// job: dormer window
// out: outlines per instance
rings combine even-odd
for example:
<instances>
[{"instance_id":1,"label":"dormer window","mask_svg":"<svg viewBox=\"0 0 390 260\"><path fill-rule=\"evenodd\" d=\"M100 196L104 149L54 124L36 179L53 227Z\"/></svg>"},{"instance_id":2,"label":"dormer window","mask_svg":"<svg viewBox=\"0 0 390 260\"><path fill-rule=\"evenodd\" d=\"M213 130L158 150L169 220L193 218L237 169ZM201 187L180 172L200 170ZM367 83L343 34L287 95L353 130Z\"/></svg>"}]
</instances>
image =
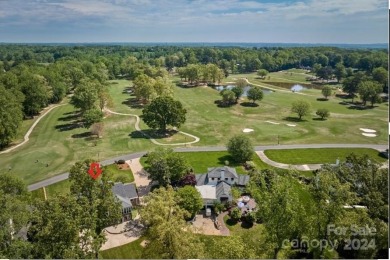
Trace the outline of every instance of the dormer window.
<instances>
[{"instance_id":1,"label":"dormer window","mask_svg":"<svg viewBox=\"0 0 390 260\"><path fill-rule=\"evenodd\" d=\"M234 178L231 178L231 181L234 181Z\"/></svg>"},{"instance_id":2,"label":"dormer window","mask_svg":"<svg viewBox=\"0 0 390 260\"><path fill-rule=\"evenodd\" d=\"M214 181L214 178L211 178L212 181Z\"/></svg>"},{"instance_id":3,"label":"dormer window","mask_svg":"<svg viewBox=\"0 0 390 260\"><path fill-rule=\"evenodd\" d=\"M228 181L228 178L225 178L225 181Z\"/></svg>"},{"instance_id":4,"label":"dormer window","mask_svg":"<svg viewBox=\"0 0 390 260\"><path fill-rule=\"evenodd\" d=\"M222 180L220 179L222 178L218 178L218 181Z\"/></svg>"}]
</instances>

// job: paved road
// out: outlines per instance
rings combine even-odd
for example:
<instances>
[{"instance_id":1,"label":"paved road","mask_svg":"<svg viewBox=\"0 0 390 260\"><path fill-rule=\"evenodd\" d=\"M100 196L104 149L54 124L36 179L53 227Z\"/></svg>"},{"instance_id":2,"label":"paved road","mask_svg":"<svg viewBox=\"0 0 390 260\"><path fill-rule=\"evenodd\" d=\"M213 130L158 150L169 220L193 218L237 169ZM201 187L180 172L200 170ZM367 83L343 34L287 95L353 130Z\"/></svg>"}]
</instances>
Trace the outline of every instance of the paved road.
<instances>
[{"instance_id":1,"label":"paved road","mask_svg":"<svg viewBox=\"0 0 390 260\"><path fill-rule=\"evenodd\" d=\"M388 145L364 144L294 144L290 145L279 145L257 146L254 147L255 151L259 151L281 149L294 149L317 148L369 148L374 149L379 151L383 151L388 148ZM69 178L69 172L54 176L45 180L29 185L28 188L29 191L35 190L67 179ZM210 147L183 147L174 149L175 151L180 152L197 152L220 151L226 151L226 147L222 146L214 146ZM100 162L103 166L106 165L112 164L116 161L121 160L129 160L139 158L147 152L138 152L134 153L120 156L105 160Z\"/></svg>"}]
</instances>

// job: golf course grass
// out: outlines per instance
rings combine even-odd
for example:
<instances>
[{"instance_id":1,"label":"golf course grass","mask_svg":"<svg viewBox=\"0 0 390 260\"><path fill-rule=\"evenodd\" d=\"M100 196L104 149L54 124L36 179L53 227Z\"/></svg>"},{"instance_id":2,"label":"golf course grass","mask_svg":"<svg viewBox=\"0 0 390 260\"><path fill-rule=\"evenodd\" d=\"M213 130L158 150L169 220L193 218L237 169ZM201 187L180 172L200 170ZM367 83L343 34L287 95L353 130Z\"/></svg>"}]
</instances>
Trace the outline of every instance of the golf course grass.
<instances>
[{"instance_id":1,"label":"golf course grass","mask_svg":"<svg viewBox=\"0 0 390 260\"><path fill-rule=\"evenodd\" d=\"M386 159L380 155L380 154L377 150L364 148L322 148L320 149L305 149L283 150L267 150L264 152L267 157L272 160L276 162L284 163L289 164L315 164L332 163L336 163L337 158L341 161L345 160L346 157L352 153L358 156L368 155L373 159L383 163Z\"/></svg>"},{"instance_id":2,"label":"golf course grass","mask_svg":"<svg viewBox=\"0 0 390 260\"><path fill-rule=\"evenodd\" d=\"M354 109L342 99L333 96L327 101L318 101L322 96L320 90L310 89L311 95L302 95L285 91L278 91L264 95L264 99L258 103L258 107L248 107L246 98L242 98L237 105L221 108L214 102L221 99L218 91L209 87L202 86L193 88L174 87L174 97L182 102L187 111L187 120L180 130L199 137L200 141L191 146L206 146L225 145L232 136L243 133L243 128L250 128L255 131L246 134L252 141L254 145L266 145L281 144L338 143L363 143L382 144L387 143L387 132L388 104L384 103L365 110ZM67 171L77 161L89 158L100 160L134 152L151 150L157 146L134 129L135 117L128 116L107 114L104 120L105 128L102 138L96 138L89 135L89 130L75 123L77 119L77 112L72 105L68 104L54 109L38 123L30 136L29 142L9 153L0 155L0 172L11 172L30 184ZM132 101L133 97L126 92L131 83L127 80L116 80L109 88L113 103L110 109L116 112L140 115L143 107L135 107ZM292 102L303 99L311 103L312 108L309 116L304 117L302 121L298 121L295 114L291 113L291 106ZM164 143L188 142L194 139L176 133L174 136L157 141ZM246 77L250 80L262 84L255 73L230 75L225 81L233 81L237 78ZM327 108L331 113L330 118L324 121L318 120L315 111L319 108ZM377 137L364 137L358 128L370 128L376 130ZM293 80L306 77L298 73ZM27 129L30 122L25 121L22 128ZM141 129L148 130L147 126L141 121ZM280 78L291 76L281 73ZM272 124L266 121L271 121L278 124Z\"/></svg>"}]
</instances>

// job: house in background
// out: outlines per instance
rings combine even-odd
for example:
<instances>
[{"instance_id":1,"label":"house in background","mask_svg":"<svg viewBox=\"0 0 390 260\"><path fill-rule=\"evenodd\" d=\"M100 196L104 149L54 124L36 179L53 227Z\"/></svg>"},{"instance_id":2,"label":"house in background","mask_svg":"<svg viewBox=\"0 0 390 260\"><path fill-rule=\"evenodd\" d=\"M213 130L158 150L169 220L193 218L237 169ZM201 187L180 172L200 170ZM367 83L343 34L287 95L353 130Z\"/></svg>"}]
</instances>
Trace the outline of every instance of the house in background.
<instances>
[{"instance_id":1,"label":"house in background","mask_svg":"<svg viewBox=\"0 0 390 260\"><path fill-rule=\"evenodd\" d=\"M135 184L131 183L128 183L124 184L120 182L118 182L113 184L112 191L113 193L121 203L122 207L122 221L126 221L131 219L132 217L131 212L132 210L135 206L140 204L140 202L137 190Z\"/></svg>"},{"instance_id":2,"label":"house in background","mask_svg":"<svg viewBox=\"0 0 390 260\"><path fill-rule=\"evenodd\" d=\"M208 173L204 174L196 174L197 183L195 187L200 193L203 199L204 207L211 206L216 202L226 203L233 201L231 190L232 185L244 187L246 186L250 179L249 175L245 175L237 174L236 169L226 166L222 167L208 168Z\"/></svg>"}]
</instances>

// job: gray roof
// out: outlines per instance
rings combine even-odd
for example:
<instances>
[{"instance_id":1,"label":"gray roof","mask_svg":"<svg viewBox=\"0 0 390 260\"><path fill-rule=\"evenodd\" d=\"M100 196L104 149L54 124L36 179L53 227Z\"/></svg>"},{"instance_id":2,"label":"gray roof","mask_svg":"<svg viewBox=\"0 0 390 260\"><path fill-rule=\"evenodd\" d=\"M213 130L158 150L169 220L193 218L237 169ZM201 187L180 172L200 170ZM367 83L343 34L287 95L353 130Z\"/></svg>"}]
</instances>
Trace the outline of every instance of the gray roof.
<instances>
[{"instance_id":1,"label":"gray roof","mask_svg":"<svg viewBox=\"0 0 390 260\"><path fill-rule=\"evenodd\" d=\"M248 184L250 177L249 175L240 175L242 174L238 175L238 179L236 183L238 185L242 186L246 186Z\"/></svg>"},{"instance_id":2,"label":"gray roof","mask_svg":"<svg viewBox=\"0 0 390 260\"><path fill-rule=\"evenodd\" d=\"M208 168L208 176L214 178L221 178L221 174L224 173L224 178L237 178L238 176L235 169L227 166L222 166L224 167L218 167Z\"/></svg>"},{"instance_id":3,"label":"gray roof","mask_svg":"<svg viewBox=\"0 0 390 260\"><path fill-rule=\"evenodd\" d=\"M130 199L138 198L138 196L135 184L131 183L128 183L124 184L120 182L116 182L112 188L112 191L114 194L123 198Z\"/></svg>"},{"instance_id":4,"label":"gray roof","mask_svg":"<svg viewBox=\"0 0 390 260\"><path fill-rule=\"evenodd\" d=\"M231 186L223 181L221 182L219 182L216 186L216 197L219 198L222 196L226 196L230 198L231 196Z\"/></svg>"},{"instance_id":5,"label":"gray roof","mask_svg":"<svg viewBox=\"0 0 390 260\"><path fill-rule=\"evenodd\" d=\"M207 183L207 174L196 174L195 176L197 183L196 185L199 186L207 184L206 181Z\"/></svg>"}]
</instances>

